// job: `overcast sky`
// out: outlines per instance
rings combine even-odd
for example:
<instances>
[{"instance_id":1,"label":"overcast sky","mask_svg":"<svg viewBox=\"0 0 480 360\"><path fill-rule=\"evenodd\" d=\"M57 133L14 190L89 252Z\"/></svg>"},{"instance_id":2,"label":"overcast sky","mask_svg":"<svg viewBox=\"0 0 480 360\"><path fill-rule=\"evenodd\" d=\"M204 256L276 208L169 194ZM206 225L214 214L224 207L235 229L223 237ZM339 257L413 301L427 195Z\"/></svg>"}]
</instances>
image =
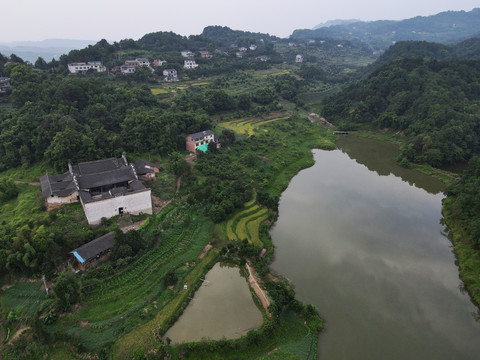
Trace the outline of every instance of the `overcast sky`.
<instances>
[{"instance_id":1,"label":"overcast sky","mask_svg":"<svg viewBox=\"0 0 480 360\"><path fill-rule=\"evenodd\" d=\"M205 26L212 25L228 26L233 29L267 33L287 38L294 29L309 28L328 20L353 18L367 21L376 20L398 20L420 15L425 16L448 10L462 10L469 11L475 7L480 7L480 0L332 0L328 1L316 0L184 0L176 1L154 0L133 1L120 0L77 1L53 0L12 0L1 2L2 23L0 34L0 42L53 39L51 38L93 40L106 39L110 41L116 41L127 38L137 39L148 33L160 31L171 31L183 35L199 34Z\"/></svg>"}]
</instances>

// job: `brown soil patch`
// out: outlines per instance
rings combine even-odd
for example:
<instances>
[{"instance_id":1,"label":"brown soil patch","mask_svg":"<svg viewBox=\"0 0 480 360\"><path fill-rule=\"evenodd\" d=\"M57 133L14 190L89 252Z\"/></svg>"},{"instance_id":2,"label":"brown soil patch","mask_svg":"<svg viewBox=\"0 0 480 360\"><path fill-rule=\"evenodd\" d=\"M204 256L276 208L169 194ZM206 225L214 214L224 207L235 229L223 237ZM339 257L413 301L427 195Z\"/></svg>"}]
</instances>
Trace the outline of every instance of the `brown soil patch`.
<instances>
[{"instance_id":1,"label":"brown soil patch","mask_svg":"<svg viewBox=\"0 0 480 360\"><path fill-rule=\"evenodd\" d=\"M138 230L141 225L146 222L146 219L131 224L121 228L121 230L124 234L125 233L131 230Z\"/></svg>"},{"instance_id":2,"label":"brown soil patch","mask_svg":"<svg viewBox=\"0 0 480 360\"><path fill-rule=\"evenodd\" d=\"M11 287L13 285L3 285L1 288L2 291L4 291Z\"/></svg>"},{"instance_id":3,"label":"brown soil patch","mask_svg":"<svg viewBox=\"0 0 480 360\"><path fill-rule=\"evenodd\" d=\"M201 254L199 255L199 259L203 259L208 252L213 246L210 243L206 245L203 250Z\"/></svg>"},{"instance_id":4,"label":"brown soil patch","mask_svg":"<svg viewBox=\"0 0 480 360\"><path fill-rule=\"evenodd\" d=\"M192 154L188 154L185 158L186 162L191 165L193 165L195 160L196 160L197 156L195 153L190 153Z\"/></svg>"},{"instance_id":5,"label":"brown soil patch","mask_svg":"<svg viewBox=\"0 0 480 360\"><path fill-rule=\"evenodd\" d=\"M172 201L170 200L164 201L153 195L152 196L152 205L154 214L157 214Z\"/></svg>"},{"instance_id":6,"label":"brown soil patch","mask_svg":"<svg viewBox=\"0 0 480 360\"><path fill-rule=\"evenodd\" d=\"M82 327L86 327L88 325L88 321L80 321L79 326Z\"/></svg>"}]
</instances>

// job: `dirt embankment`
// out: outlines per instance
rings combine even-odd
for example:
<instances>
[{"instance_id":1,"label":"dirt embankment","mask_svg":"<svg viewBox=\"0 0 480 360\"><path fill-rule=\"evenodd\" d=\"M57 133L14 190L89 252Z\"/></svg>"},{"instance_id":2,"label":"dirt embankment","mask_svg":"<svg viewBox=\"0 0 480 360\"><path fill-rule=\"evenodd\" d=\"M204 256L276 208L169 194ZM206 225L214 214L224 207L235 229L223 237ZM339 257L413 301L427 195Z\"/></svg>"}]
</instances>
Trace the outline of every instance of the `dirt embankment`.
<instances>
[{"instance_id":1,"label":"dirt embankment","mask_svg":"<svg viewBox=\"0 0 480 360\"><path fill-rule=\"evenodd\" d=\"M249 264L245 264L249 272L249 278L248 278L250 285L261 302L263 307L265 310L268 316L271 317L272 315L269 311L268 306L269 308L270 302L266 294L265 290L262 289L259 284L258 279L255 275L253 267L252 268Z\"/></svg>"}]
</instances>

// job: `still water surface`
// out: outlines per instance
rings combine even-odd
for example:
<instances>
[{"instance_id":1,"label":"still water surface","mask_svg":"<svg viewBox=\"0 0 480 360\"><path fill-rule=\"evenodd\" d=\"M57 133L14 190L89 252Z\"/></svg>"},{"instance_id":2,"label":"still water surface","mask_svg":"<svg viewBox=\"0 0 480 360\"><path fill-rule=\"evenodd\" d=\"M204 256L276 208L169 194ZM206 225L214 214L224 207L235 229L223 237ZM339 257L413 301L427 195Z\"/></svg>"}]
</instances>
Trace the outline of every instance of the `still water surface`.
<instances>
[{"instance_id":1,"label":"still water surface","mask_svg":"<svg viewBox=\"0 0 480 360\"><path fill-rule=\"evenodd\" d=\"M254 302L245 278L241 276L239 268L217 263L207 274L204 282L191 301L179 319L167 332L164 337L168 337L175 343L197 341L207 338L218 340L224 338L231 339L240 337L246 334L249 330L260 327L262 323L262 314Z\"/></svg>"},{"instance_id":2,"label":"still water surface","mask_svg":"<svg viewBox=\"0 0 480 360\"><path fill-rule=\"evenodd\" d=\"M441 217L442 184L429 177L394 166L393 159L397 151L394 145L349 136L338 143L339 149L332 151L313 150L316 165L300 172L292 181L281 197L278 220L271 233L275 247L275 258L272 269L293 281L297 295L302 301L315 304L326 320L326 330L320 335L319 352L320 360L353 359L480 359L480 323L476 322L473 315L477 310L466 294L461 292L461 284L450 243L442 232Z\"/></svg>"}]
</instances>

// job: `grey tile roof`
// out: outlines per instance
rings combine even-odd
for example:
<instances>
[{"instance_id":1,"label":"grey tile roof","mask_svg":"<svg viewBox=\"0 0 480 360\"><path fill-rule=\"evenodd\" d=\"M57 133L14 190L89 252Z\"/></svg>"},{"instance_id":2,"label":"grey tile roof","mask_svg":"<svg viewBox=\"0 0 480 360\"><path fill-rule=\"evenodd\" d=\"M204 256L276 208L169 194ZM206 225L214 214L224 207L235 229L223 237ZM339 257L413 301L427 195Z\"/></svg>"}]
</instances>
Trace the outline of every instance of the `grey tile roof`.
<instances>
[{"instance_id":1,"label":"grey tile roof","mask_svg":"<svg viewBox=\"0 0 480 360\"><path fill-rule=\"evenodd\" d=\"M130 167L126 167L122 168L107 171L78 176L78 184L80 189L90 189L108 185L116 184L131 181L136 179L135 175Z\"/></svg>"},{"instance_id":2,"label":"grey tile roof","mask_svg":"<svg viewBox=\"0 0 480 360\"><path fill-rule=\"evenodd\" d=\"M42 192L45 197L49 197L53 195L61 197L65 197L70 195L77 191L75 184L70 173L66 171L66 173L58 175L45 175L40 178L40 183Z\"/></svg>"},{"instance_id":3,"label":"grey tile roof","mask_svg":"<svg viewBox=\"0 0 480 360\"><path fill-rule=\"evenodd\" d=\"M114 198L114 197L132 194L141 192L146 191L150 191L150 189L146 188L139 180L135 180L131 182L125 187L119 187L110 189L108 192L104 192L98 195L92 196L88 190L79 190L79 196L81 200L84 204L87 203L91 203L97 201L105 200Z\"/></svg>"},{"instance_id":4,"label":"grey tile roof","mask_svg":"<svg viewBox=\"0 0 480 360\"><path fill-rule=\"evenodd\" d=\"M79 255L86 261L90 260L94 258L103 252L113 248L115 244L115 238L114 240L115 233L112 231L92 241L87 243L72 251L71 253L75 252Z\"/></svg>"},{"instance_id":5,"label":"grey tile roof","mask_svg":"<svg viewBox=\"0 0 480 360\"><path fill-rule=\"evenodd\" d=\"M84 175L103 172L121 168L127 166L122 158L108 158L110 159L105 159L94 161L80 163L77 165L72 167L75 174L80 175Z\"/></svg>"},{"instance_id":6,"label":"grey tile roof","mask_svg":"<svg viewBox=\"0 0 480 360\"><path fill-rule=\"evenodd\" d=\"M208 135L214 135L214 133L210 130L204 130L206 131L199 132L192 134L188 135L191 137L195 140L201 139Z\"/></svg>"}]
</instances>

